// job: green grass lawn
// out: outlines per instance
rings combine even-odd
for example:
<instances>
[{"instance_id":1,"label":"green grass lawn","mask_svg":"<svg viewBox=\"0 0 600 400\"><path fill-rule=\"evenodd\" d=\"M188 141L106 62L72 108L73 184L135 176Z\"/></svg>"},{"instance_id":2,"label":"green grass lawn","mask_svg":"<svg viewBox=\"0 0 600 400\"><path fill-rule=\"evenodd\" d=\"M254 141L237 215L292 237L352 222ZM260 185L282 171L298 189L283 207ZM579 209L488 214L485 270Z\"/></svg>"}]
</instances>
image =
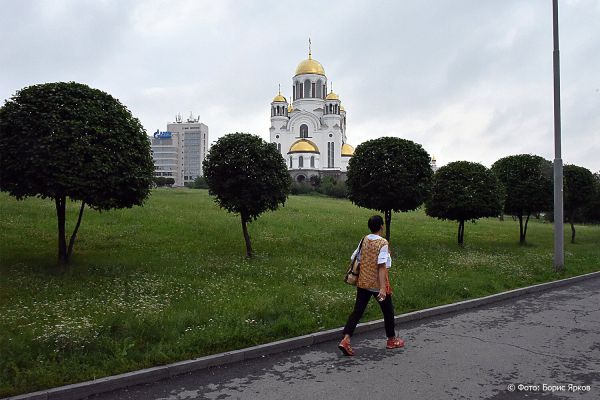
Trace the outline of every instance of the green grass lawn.
<instances>
[{"instance_id":1,"label":"green grass lawn","mask_svg":"<svg viewBox=\"0 0 600 400\"><path fill-rule=\"evenodd\" d=\"M75 248L71 268L66 271L56 267L56 219L54 205L50 200L30 199L20 202L0 193L0 397L32 391L253 345L344 325L353 305L354 289L341 282L350 256L362 235L367 233L366 222L372 211L355 207L349 201L309 196L292 196L281 210L265 214L249 226L255 257L247 261L239 218L219 209L204 190L155 190L144 207L100 213L86 209ZM456 246L456 223L433 220L418 211L393 215L392 229L393 267L390 273L397 314L583 273L600 270L600 227L577 226L577 244L568 243L570 232L566 232L566 273L555 274L552 267L553 225L531 220L525 247L518 244L518 221L489 219L465 226L465 248ZM379 308L372 303L363 321L380 318ZM77 203L68 204L70 230L76 219Z\"/></svg>"}]
</instances>

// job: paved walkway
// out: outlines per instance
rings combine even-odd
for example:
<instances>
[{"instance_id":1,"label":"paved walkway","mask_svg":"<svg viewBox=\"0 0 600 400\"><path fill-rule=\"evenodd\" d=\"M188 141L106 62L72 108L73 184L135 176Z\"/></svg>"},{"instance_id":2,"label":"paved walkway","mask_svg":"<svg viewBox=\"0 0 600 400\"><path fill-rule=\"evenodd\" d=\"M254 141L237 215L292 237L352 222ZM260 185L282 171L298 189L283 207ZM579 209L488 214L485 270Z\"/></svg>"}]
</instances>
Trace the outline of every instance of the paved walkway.
<instances>
[{"instance_id":1,"label":"paved walkway","mask_svg":"<svg viewBox=\"0 0 600 400\"><path fill-rule=\"evenodd\" d=\"M352 342L358 355L352 358L342 357L337 348L337 342L330 342L259 359L202 371L151 384L96 396L94 400L108 399L131 400L166 399L170 400L189 399L407 399L600 399L600 277L569 286L498 303L481 308L410 323L398 327L399 333L408 342L405 350L384 350L383 330L356 336Z\"/></svg>"}]
</instances>

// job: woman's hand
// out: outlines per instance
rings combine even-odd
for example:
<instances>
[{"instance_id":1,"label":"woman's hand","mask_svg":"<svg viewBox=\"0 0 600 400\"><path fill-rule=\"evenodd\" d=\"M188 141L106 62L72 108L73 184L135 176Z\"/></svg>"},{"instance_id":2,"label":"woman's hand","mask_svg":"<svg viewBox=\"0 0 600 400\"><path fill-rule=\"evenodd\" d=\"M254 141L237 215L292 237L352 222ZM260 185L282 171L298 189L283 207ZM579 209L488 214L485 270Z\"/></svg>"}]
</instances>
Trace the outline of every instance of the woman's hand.
<instances>
[{"instance_id":1,"label":"woman's hand","mask_svg":"<svg viewBox=\"0 0 600 400\"><path fill-rule=\"evenodd\" d=\"M387 295L386 290L387 289L384 288L380 289L378 294L377 299L380 303L381 302L385 300Z\"/></svg>"}]
</instances>

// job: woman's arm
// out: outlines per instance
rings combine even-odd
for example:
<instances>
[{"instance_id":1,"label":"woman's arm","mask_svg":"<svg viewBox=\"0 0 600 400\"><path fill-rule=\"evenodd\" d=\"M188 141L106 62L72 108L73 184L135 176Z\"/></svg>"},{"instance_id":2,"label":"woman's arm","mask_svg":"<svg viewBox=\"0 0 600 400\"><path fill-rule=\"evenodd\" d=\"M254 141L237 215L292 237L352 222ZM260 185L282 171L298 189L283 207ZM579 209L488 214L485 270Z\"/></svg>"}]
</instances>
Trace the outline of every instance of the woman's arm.
<instances>
[{"instance_id":1,"label":"woman's arm","mask_svg":"<svg viewBox=\"0 0 600 400\"><path fill-rule=\"evenodd\" d=\"M383 301L386 297L386 262L378 264L378 276L380 291L379 289L378 299L379 301Z\"/></svg>"}]
</instances>

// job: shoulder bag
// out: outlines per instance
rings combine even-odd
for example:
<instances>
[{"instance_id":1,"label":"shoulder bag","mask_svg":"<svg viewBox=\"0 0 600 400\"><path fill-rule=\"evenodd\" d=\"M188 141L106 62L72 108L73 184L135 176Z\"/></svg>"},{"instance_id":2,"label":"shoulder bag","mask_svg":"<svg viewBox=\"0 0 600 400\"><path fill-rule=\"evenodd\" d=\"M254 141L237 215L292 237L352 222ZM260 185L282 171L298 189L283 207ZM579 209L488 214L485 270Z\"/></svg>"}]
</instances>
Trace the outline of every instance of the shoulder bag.
<instances>
[{"instance_id":1,"label":"shoulder bag","mask_svg":"<svg viewBox=\"0 0 600 400\"><path fill-rule=\"evenodd\" d=\"M359 256L361 252L363 242L365 238L364 236L359 245L359 249L357 253L353 259L352 259L344 279L344 282L350 285L355 286L357 285L357 282L360 271L360 265Z\"/></svg>"}]
</instances>

